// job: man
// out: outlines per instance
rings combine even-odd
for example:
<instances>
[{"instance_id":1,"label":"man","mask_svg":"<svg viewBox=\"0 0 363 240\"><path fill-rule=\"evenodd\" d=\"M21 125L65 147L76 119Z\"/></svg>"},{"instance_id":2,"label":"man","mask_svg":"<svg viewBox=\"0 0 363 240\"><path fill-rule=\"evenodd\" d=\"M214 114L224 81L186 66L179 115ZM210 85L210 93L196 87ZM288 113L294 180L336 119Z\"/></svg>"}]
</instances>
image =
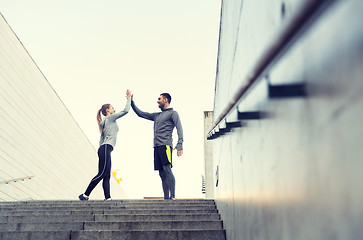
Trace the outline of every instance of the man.
<instances>
[{"instance_id":1,"label":"man","mask_svg":"<svg viewBox=\"0 0 363 240\"><path fill-rule=\"evenodd\" d=\"M175 148L177 149L177 156L182 156L183 152L183 132L182 127L178 113L170 107L171 97L169 93L162 93L158 99L157 103L162 112L150 113L144 112L138 109L136 106L132 96L131 106L134 111L139 117L154 121L154 170L158 170L162 181L162 186L164 194L164 199L168 199L175 200L175 179L171 169L172 167L172 157L173 143L172 135L174 127L176 127L178 136L178 141Z\"/></svg>"}]
</instances>

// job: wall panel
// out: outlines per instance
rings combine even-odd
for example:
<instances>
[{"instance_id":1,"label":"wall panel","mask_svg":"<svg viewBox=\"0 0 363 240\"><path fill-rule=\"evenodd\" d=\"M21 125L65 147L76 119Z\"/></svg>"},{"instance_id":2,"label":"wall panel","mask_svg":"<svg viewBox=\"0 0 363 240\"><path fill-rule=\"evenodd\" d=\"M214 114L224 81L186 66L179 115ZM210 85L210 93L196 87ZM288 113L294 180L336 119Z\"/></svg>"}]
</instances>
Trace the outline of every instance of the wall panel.
<instances>
[{"instance_id":1,"label":"wall panel","mask_svg":"<svg viewBox=\"0 0 363 240\"><path fill-rule=\"evenodd\" d=\"M0 20L0 167L0 201L6 201L28 199L75 199L84 191L92 177L97 173L98 160L96 151L38 67L3 17L1 15ZM113 198L125 198L126 194L113 178L111 179ZM93 199L103 199L102 186L98 186L92 195ZM23 181L12 181L7 184L3 182L14 179L23 178L33 176Z\"/></svg>"},{"instance_id":2,"label":"wall panel","mask_svg":"<svg viewBox=\"0 0 363 240\"><path fill-rule=\"evenodd\" d=\"M362 156L363 130L362 126L363 112L363 32L361 26L361 13L363 9L363 2L358 0L333 1L310 22L290 47L246 93L237 105L239 111L258 111L267 114L260 120L242 120L242 126L213 140L213 151L215 170L219 169L219 183L215 193L216 201L227 231L227 239L360 239L363 235L361 224L363 220ZM222 7L221 31L215 102L215 120L233 96L233 91L242 84L249 70L289 20L288 16L298 12L304 1L232 1L224 0ZM306 96L283 98L269 98L269 86L281 84L289 85L302 82L306 87ZM235 12L242 4L240 21L236 24L225 25L223 18L228 15L235 16ZM223 28L239 29L237 39L227 32L234 32ZM285 16L276 15L283 3L285 7ZM224 48L230 49L236 42L238 47L228 55Z\"/></svg>"}]
</instances>

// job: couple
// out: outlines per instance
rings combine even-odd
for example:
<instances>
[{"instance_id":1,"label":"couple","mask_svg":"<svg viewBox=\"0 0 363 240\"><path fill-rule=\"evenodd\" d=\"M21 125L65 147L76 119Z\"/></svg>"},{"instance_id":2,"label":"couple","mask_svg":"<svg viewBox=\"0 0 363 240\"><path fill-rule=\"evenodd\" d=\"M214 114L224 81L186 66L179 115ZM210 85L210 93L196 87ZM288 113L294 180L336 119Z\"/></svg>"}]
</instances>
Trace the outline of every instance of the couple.
<instances>
[{"instance_id":1,"label":"couple","mask_svg":"<svg viewBox=\"0 0 363 240\"><path fill-rule=\"evenodd\" d=\"M101 180L103 180L103 185L105 200L111 200L110 192L111 160L111 153L116 143L117 135L119 129L116 120L127 114L131 106L138 116L149 120L154 121L154 170L158 170L162 181L162 186L164 194L164 199L169 199L173 200L175 197L175 179L171 169L172 167L172 133L175 126L177 128L178 138L178 142L176 146L178 156L182 156L183 152L182 148L183 136L182 126L177 112L170 107L171 97L169 93L162 93L158 99L157 103L162 112L152 113L143 112L137 108L133 100L133 96L128 89L126 93L127 102L124 110L117 113L111 104L104 104L97 114L97 119L99 130L101 134L98 152L99 162L99 168L98 173L91 181L85 192L79 196L79 200L88 200L92 191ZM102 121L101 112L105 117Z\"/></svg>"}]
</instances>

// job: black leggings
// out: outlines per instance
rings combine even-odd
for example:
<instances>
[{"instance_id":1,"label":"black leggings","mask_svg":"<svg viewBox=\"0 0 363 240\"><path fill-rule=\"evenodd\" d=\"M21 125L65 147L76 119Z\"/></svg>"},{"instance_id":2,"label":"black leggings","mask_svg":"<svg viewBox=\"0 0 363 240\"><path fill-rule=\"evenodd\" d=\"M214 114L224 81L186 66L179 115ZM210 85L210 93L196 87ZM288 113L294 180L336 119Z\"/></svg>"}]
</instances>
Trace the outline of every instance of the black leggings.
<instances>
[{"instance_id":1,"label":"black leggings","mask_svg":"<svg viewBox=\"0 0 363 240\"><path fill-rule=\"evenodd\" d=\"M103 186L104 194L106 199L110 198L110 191L111 161L111 153L113 149L112 145L106 144L101 146L98 150L99 164L98 174L92 179L89 185L86 190L85 195L89 196L98 183L103 179Z\"/></svg>"}]
</instances>

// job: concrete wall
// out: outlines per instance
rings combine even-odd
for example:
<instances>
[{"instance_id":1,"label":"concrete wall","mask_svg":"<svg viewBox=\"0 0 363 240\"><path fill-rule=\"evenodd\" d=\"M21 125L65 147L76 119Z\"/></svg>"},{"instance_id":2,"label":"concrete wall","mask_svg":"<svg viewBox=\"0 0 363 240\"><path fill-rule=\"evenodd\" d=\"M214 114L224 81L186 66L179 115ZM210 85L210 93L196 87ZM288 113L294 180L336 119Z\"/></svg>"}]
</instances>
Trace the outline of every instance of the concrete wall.
<instances>
[{"instance_id":1,"label":"concrete wall","mask_svg":"<svg viewBox=\"0 0 363 240\"><path fill-rule=\"evenodd\" d=\"M215 181L213 168L213 142L206 139L204 141L204 158L205 180L205 198L208 199L214 199ZM204 114L204 131L205 135L206 135L212 126L213 122L213 111L205 111Z\"/></svg>"},{"instance_id":2,"label":"concrete wall","mask_svg":"<svg viewBox=\"0 0 363 240\"><path fill-rule=\"evenodd\" d=\"M215 198L227 231L227 239L280 239L327 239L361 239L363 235L362 225L363 219L363 172L363 138L363 29L361 25L363 2L359 0L335 1L318 14L314 21L310 22L304 31L278 61L252 87L237 104L228 117L232 118L233 111L258 111L266 113L266 117L258 120L242 121L243 126L213 140L215 171L219 170L218 181ZM281 30L301 8L306 1L250 0L241 1L224 0L222 4L221 27L216 84L214 115L216 120L238 89L248 77L252 68L269 46L269 42L277 38ZM269 85L288 84L305 83L307 96L288 98L269 98Z\"/></svg>"},{"instance_id":3,"label":"concrete wall","mask_svg":"<svg viewBox=\"0 0 363 240\"><path fill-rule=\"evenodd\" d=\"M97 153L47 80L5 20L0 14L0 201L5 201L29 199L76 199L80 193L84 192L91 178L97 173L98 163ZM112 189L113 197L127 197L115 180L112 181ZM98 186L92 195L93 199L104 199L101 186ZM97 131L97 126L95 122L95 131Z\"/></svg>"}]
</instances>

